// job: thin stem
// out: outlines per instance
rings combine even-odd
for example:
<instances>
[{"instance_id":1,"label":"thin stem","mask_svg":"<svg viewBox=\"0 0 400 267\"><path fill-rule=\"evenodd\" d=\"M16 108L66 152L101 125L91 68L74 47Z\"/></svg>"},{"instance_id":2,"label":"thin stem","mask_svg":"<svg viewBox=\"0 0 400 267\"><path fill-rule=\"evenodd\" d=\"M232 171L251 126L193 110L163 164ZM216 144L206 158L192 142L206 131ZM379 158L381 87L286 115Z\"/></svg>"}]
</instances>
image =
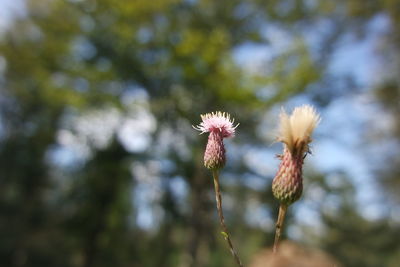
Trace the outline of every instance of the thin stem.
<instances>
[{"instance_id":1,"label":"thin stem","mask_svg":"<svg viewBox=\"0 0 400 267\"><path fill-rule=\"evenodd\" d=\"M215 189L216 199L217 208L220 221L220 224L223 231L221 233L224 237L228 244L231 252L235 260L240 267L243 267L243 265L238 255L238 254L234 248L227 228L225 224L224 217L222 209L222 201L220 189L219 184L219 175L218 170L213 170L214 185Z\"/></svg>"},{"instance_id":2,"label":"thin stem","mask_svg":"<svg viewBox=\"0 0 400 267\"><path fill-rule=\"evenodd\" d=\"M277 219L276 228L275 239L273 247L273 253L276 254L277 252L278 247L281 234L281 231L283 227L283 224L285 217L287 209L287 205L283 204L281 204L279 208L278 221Z\"/></svg>"}]
</instances>

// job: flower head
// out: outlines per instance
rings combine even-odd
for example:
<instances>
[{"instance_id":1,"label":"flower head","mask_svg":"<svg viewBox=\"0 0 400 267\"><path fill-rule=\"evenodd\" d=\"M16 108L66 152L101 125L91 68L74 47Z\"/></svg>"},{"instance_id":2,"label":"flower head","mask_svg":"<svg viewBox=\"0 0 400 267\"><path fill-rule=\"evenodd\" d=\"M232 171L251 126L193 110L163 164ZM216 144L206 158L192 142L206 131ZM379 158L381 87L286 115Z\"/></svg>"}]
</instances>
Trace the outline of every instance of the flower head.
<instances>
[{"instance_id":1,"label":"flower head","mask_svg":"<svg viewBox=\"0 0 400 267\"><path fill-rule=\"evenodd\" d=\"M290 152L294 153L297 152L301 154L305 153L308 149L308 144L312 141L311 136L313 131L320 121L320 117L312 106L308 105L303 105L295 108L290 116L286 113L283 108L280 114L280 123L278 140L282 142L286 145Z\"/></svg>"},{"instance_id":2,"label":"flower head","mask_svg":"<svg viewBox=\"0 0 400 267\"><path fill-rule=\"evenodd\" d=\"M285 144L283 153L280 157L282 161L281 162L277 173L272 184L272 191L275 197L284 205L289 205L296 201L300 198L303 189L302 168L305 153L308 153L308 144L312 141L311 136L314 129L320 121L320 117L316 112L314 108L308 105L303 105L303 106L295 108L290 116L282 109L280 116L280 123L278 140Z\"/></svg>"},{"instance_id":3,"label":"flower head","mask_svg":"<svg viewBox=\"0 0 400 267\"><path fill-rule=\"evenodd\" d=\"M239 125L233 126L234 120L230 120L230 115L227 113L218 111L214 113L208 113L204 115L201 115L202 121L199 125L193 128L203 133L210 133L208 139L206 149L204 155L204 165L209 169L219 169L224 167L226 161L224 144L223 143L223 138L233 137L235 133L235 129Z\"/></svg>"},{"instance_id":4,"label":"flower head","mask_svg":"<svg viewBox=\"0 0 400 267\"><path fill-rule=\"evenodd\" d=\"M223 138L226 138L233 137L235 133L235 130L239 124L238 123L235 127L233 124L234 124L234 119L231 120L230 115L227 113L218 111L216 112L207 113L203 115L201 115L202 121L198 126L194 127L193 128L199 131L201 131L201 134L206 133L216 132L220 132L221 133Z\"/></svg>"}]
</instances>

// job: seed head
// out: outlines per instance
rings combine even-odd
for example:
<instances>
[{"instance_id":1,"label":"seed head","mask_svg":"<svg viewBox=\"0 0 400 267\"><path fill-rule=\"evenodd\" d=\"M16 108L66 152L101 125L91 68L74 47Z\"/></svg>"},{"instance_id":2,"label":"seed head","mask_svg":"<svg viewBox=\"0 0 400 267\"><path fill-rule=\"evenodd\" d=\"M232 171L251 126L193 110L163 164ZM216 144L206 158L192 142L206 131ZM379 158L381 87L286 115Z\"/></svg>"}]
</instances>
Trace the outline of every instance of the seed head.
<instances>
[{"instance_id":1,"label":"seed head","mask_svg":"<svg viewBox=\"0 0 400 267\"><path fill-rule=\"evenodd\" d=\"M311 136L313 131L320 121L320 117L312 106L308 105L303 105L295 108L290 116L286 113L283 108L280 114L280 120L279 133L278 140L282 142L287 146L288 150L292 153L296 153L303 154L308 151L308 144L312 142Z\"/></svg>"}]
</instances>

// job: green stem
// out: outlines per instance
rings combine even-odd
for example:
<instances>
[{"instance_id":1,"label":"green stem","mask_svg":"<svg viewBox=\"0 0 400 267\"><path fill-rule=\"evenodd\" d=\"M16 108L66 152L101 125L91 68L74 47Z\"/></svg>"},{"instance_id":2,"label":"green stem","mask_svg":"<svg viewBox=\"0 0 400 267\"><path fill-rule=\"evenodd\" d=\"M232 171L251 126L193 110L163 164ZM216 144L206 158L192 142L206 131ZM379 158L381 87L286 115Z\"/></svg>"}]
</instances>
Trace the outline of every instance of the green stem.
<instances>
[{"instance_id":1,"label":"green stem","mask_svg":"<svg viewBox=\"0 0 400 267\"><path fill-rule=\"evenodd\" d=\"M234 248L227 228L225 224L224 217L222 209L222 199L219 184L219 175L218 170L213 170L212 172L213 174L216 199L217 208L220 221L220 224L223 231L221 232L228 244L231 252L235 260L240 267L243 267L243 265L239 258L238 254Z\"/></svg>"},{"instance_id":2,"label":"green stem","mask_svg":"<svg viewBox=\"0 0 400 267\"><path fill-rule=\"evenodd\" d=\"M276 254L277 252L280 238L282 229L283 228L283 224L288 206L284 204L281 204L279 208L278 221L277 219L276 228L275 239L273 247L273 253Z\"/></svg>"}]
</instances>

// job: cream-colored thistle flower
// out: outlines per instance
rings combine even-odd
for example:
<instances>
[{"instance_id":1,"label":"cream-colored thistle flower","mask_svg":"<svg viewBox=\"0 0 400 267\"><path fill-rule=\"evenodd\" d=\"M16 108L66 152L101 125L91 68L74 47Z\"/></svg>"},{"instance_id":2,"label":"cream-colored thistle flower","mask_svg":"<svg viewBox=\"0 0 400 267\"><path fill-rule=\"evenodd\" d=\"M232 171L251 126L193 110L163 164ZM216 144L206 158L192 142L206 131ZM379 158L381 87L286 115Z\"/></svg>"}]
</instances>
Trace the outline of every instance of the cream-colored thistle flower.
<instances>
[{"instance_id":1,"label":"cream-colored thistle flower","mask_svg":"<svg viewBox=\"0 0 400 267\"><path fill-rule=\"evenodd\" d=\"M272 191L275 198L279 200L280 204L278 219L276 225L276 229L275 240L273 250L276 253L287 208L301 197L303 188L302 167L305 156L309 150L309 144L312 140L311 136L313 131L320 121L320 117L317 113L314 108L308 105L304 105L294 109L290 116L282 109L280 116L279 135L277 140L284 143L283 155L279 156L281 160L277 173L272 183Z\"/></svg>"},{"instance_id":2,"label":"cream-colored thistle flower","mask_svg":"<svg viewBox=\"0 0 400 267\"><path fill-rule=\"evenodd\" d=\"M282 109L280 116L280 123L278 140L285 144L283 153L280 157L282 160L277 173L272 184L272 191L275 197L282 203L288 206L300 198L303 189L302 168L304 157L309 150L308 145L312 140L311 136L314 129L318 124L320 119L314 108L308 105L304 105L294 109L294 110L290 116Z\"/></svg>"},{"instance_id":3,"label":"cream-colored thistle flower","mask_svg":"<svg viewBox=\"0 0 400 267\"><path fill-rule=\"evenodd\" d=\"M280 125L279 132L278 141L285 143L289 151L293 153L296 152L303 154L308 151L308 144L312 142L311 136L313 131L320 121L320 117L312 106L308 105L303 105L295 108L290 116L286 113L283 108L280 114Z\"/></svg>"}]
</instances>

